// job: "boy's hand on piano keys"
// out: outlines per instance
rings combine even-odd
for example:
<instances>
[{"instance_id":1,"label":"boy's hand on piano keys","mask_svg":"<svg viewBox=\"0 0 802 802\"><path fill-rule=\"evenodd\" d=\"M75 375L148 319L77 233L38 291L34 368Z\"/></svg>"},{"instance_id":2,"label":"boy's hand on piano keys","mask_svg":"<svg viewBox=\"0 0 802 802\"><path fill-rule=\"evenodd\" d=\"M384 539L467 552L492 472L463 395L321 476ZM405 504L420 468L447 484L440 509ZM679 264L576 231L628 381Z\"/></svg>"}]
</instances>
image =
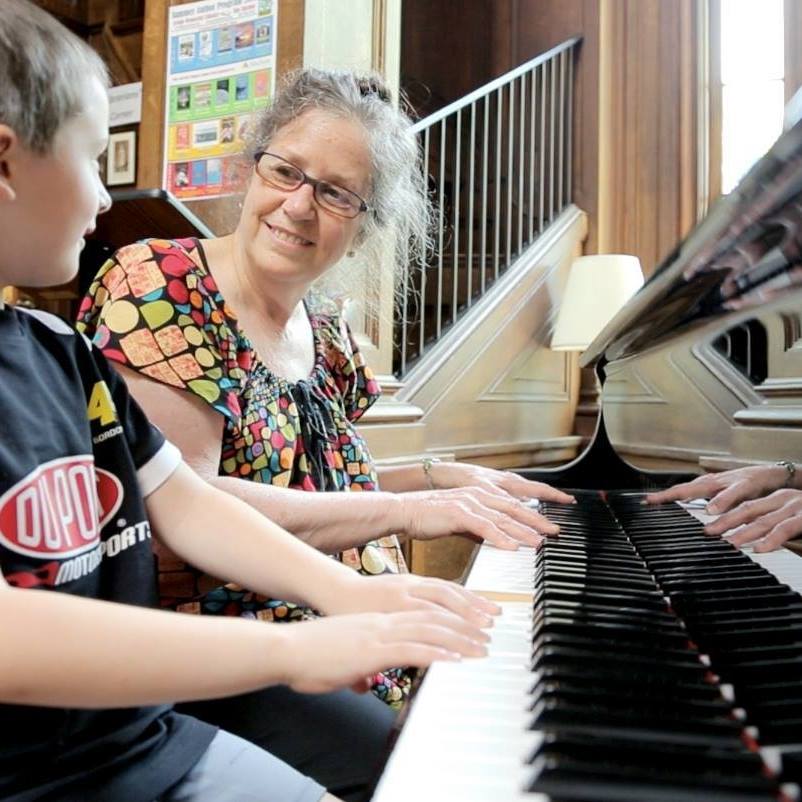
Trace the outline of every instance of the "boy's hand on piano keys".
<instances>
[{"instance_id":1,"label":"boy's hand on piano keys","mask_svg":"<svg viewBox=\"0 0 802 802\"><path fill-rule=\"evenodd\" d=\"M423 611L340 615L297 624L291 627L277 627L277 637L281 637L281 647L269 656L278 664L280 682L299 692L323 693L346 687L359 691L367 690L366 678L383 670L400 666L427 667L436 660L458 660L464 657L481 657L487 654L487 635L460 617L446 611Z\"/></svg>"},{"instance_id":2,"label":"boy's hand on piano keys","mask_svg":"<svg viewBox=\"0 0 802 802\"><path fill-rule=\"evenodd\" d=\"M688 501L700 498L709 499L705 512L714 515L725 513L745 501L758 498L783 487L788 479L788 470L781 465L756 465L722 472L702 475L691 481L679 484L665 490L646 495L646 502L654 504L672 501Z\"/></svg>"},{"instance_id":3,"label":"boy's hand on piano keys","mask_svg":"<svg viewBox=\"0 0 802 802\"><path fill-rule=\"evenodd\" d=\"M705 531L712 535L721 535L732 532L728 539L733 545L739 547L749 543L755 543L754 550L758 552L767 552L779 548L786 542L802 533L802 491L788 488L776 491L763 498L744 502L735 508L721 515L715 521L705 525Z\"/></svg>"},{"instance_id":4,"label":"boy's hand on piano keys","mask_svg":"<svg viewBox=\"0 0 802 802\"><path fill-rule=\"evenodd\" d=\"M436 488L441 489L474 487L482 489L494 494L512 497L519 500L530 500L534 499L565 504L575 504L574 497L545 483L529 480L510 471L505 471L468 463L448 462L440 462L432 465L430 469L430 476Z\"/></svg>"},{"instance_id":5,"label":"boy's hand on piano keys","mask_svg":"<svg viewBox=\"0 0 802 802\"><path fill-rule=\"evenodd\" d=\"M336 601L326 609L326 613L336 615L367 612L416 612L447 613L460 617L472 630L493 626L493 617L501 613L501 608L495 603L451 581L408 574L385 574L374 576L360 575L354 572L347 580L347 584L338 589Z\"/></svg>"},{"instance_id":6,"label":"boy's hand on piano keys","mask_svg":"<svg viewBox=\"0 0 802 802\"><path fill-rule=\"evenodd\" d=\"M472 486L445 490L421 491L398 494L397 499L401 506L402 532L410 537L425 540L456 534L466 535L486 541L500 548L516 549L521 545L539 547L543 535L555 535L560 529L542 514L527 506L506 492Z\"/></svg>"}]
</instances>

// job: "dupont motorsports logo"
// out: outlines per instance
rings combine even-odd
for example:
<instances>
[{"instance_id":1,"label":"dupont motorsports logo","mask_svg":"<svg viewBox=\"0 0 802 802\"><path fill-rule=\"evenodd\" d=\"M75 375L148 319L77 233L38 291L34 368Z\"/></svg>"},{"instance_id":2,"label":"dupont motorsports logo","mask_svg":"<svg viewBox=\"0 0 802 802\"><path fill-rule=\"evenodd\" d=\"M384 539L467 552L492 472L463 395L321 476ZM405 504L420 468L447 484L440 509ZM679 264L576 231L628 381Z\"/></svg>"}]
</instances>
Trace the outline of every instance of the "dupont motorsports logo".
<instances>
[{"instance_id":1,"label":"dupont motorsports logo","mask_svg":"<svg viewBox=\"0 0 802 802\"><path fill-rule=\"evenodd\" d=\"M79 555L99 546L101 529L119 509L123 499L123 488L118 478L107 471L95 467L93 456L81 455L58 459L42 464L0 497L0 544L13 552L33 558L61 560Z\"/></svg>"}]
</instances>

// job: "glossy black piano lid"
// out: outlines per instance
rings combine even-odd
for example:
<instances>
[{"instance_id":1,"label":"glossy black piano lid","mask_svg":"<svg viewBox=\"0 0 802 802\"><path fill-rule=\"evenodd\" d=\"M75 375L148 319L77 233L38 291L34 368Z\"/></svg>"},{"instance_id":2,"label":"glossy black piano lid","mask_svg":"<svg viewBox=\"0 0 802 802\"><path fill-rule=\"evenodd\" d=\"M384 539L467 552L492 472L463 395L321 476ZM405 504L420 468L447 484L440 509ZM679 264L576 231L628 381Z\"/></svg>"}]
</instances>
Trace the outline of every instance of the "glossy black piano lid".
<instances>
[{"instance_id":1,"label":"glossy black piano lid","mask_svg":"<svg viewBox=\"0 0 802 802\"><path fill-rule=\"evenodd\" d=\"M774 303L786 303L802 310L802 115L797 114L795 120L767 153L757 162L732 193L718 200L708 215L658 268L641 290L608 324L580 359L583 366L601 360L607 362L634 354L698 327L718 321L723 328L748 315L749 311ZM797 98L802 98L802 90L788 107L798 107Z\"/></svg>"}]
</instances>

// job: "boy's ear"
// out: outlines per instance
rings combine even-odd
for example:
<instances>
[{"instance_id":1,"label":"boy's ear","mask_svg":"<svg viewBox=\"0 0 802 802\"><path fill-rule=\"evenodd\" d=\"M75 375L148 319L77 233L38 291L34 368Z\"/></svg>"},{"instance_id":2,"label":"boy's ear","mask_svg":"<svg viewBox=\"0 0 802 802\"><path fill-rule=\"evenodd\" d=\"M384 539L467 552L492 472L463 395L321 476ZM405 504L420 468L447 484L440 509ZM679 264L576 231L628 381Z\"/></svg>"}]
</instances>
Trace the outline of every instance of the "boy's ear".
<instances>
[{"instance_id":1,"label":"boy's ear","mask_svg":"<svg viewBox=\"0 0 802 802\"><path fill-rule=\"evenodd\" d=\"M13 129L6 125L0 123L0 202L14 201L16 194L11 182L13 154L18 144L18 139Z\"/></svg>"}]
</instances>

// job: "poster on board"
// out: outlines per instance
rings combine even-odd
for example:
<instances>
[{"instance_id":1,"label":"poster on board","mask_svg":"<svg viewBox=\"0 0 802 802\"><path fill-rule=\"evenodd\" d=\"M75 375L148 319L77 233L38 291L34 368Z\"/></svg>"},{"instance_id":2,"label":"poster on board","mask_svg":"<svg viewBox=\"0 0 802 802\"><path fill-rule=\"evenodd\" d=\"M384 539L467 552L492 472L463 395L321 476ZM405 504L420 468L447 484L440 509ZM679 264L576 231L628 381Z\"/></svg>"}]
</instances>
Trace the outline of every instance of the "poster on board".
<instances>
[{"instance_id":1,"label":"poster on board","mask_svg":"<svg viewBox=\"0 0 802 802\"><path fill-rule=\"evenodd\" d=\"M277 0L200 0L188 4L170 7L168 25L168 58L166 89L165 141L162 186L181 199L208 199L232 194L236 188L239 155L245 146L245 138L253 114L268 104L275 87L275 39L277 16Z\"/></svg>"}]
</instances>

